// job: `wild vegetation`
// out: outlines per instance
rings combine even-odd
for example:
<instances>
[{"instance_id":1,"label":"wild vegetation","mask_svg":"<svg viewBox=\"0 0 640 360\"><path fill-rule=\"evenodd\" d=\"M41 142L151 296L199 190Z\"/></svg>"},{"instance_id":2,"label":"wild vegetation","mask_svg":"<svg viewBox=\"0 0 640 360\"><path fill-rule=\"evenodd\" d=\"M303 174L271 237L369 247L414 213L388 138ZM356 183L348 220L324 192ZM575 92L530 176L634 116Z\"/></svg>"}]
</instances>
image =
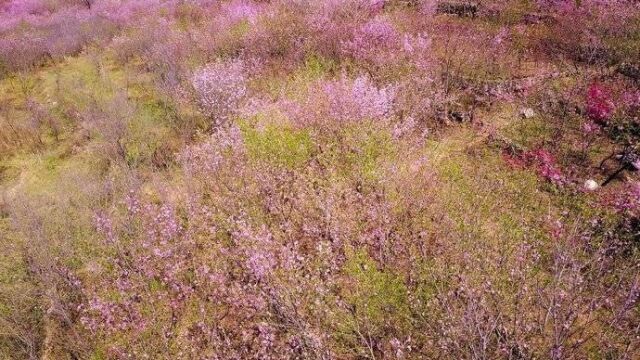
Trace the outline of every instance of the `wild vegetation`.
<instances>
[{"instance_id":1,"label":"wild vegetation","mask_svg":"<svg viewBox=\"0 0 640 360\"><path fill-rule=\"evenodd\" d=\"M0 0L0 359L640 359L640 21L640 2L625 0Z\"/></svg>"}]
</instances>

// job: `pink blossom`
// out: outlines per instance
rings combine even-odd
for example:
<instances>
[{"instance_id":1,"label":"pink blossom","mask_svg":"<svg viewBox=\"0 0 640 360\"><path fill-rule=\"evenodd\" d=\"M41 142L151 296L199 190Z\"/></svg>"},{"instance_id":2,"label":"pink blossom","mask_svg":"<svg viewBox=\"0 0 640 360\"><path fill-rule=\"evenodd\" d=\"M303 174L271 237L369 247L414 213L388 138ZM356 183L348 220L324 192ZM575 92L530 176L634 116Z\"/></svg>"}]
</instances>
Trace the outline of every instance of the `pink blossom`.
<instances>
[{"instance_id":1,"label":"pink blossom","mask_svg":"<svg viewBox=\"0 0 640 360\"><path fill-rule=\"evenodd\" d=\"M640 182L633 182L626 186L628 187L620 195L615 204L618 209L622 211L633 211L640 210Z\"/></svg>"},{"instance_id":2,"label":"pink blossom","mask_svg":"<svg viewBox=\"0 0 640 360\"><path fill-rule=\"evenodd\" d=\"M111 218L103 212L99 212L94 215L94 221L97 231L102 234L106 239L108 243L112 244L117 242L117 238Z\"/></svg>"},{"instance_id":3,"label":"pink blossom","mask_svg":"<svg viewBox=\"0 0 640 360\"><path fill-rule=\"evenodd\" d=\"M504 27L500 29L500 31L494 37L492 41L494 45L499 45L503 43L504 41L508 39L510 33L509 28L505 27Z\"/></svg>"},{"instance_id":4,"label":"pink blossom","mask_svg":"<svg viewBox=\"0 0 640 360\"><path fill-rule=\"evenodd\" d=\"M246 84L247 80L244 74L244 66L241 62L235 61L230 63L219 62L208 65L195 72L192 79L192 83L196 93L198 102L202 111L214 124L218 125L226 123L237 113L241 102L244 98L247 92Z\"/></svg>"},{"instance_id":5,"label":"pink blossom","mask_svg":"<svg viewBox=\"0 0 640 360\"><path fill-rule=\"evenodd\" d=\"M218 128L205 142L187 147L178 157L181 162L184 170L188 174L194 176L201 176L204 178L214 177L222 165L233 155L242 155L244 151L244 145L241 131L236 125L223 128Z\"/></svg>"},{"instance_id":6,"label":"pink blossom","mask_svg":"<svg viewBox=\"0 0 640 360\"><path fill-rule=\"evenodd\" d=\"M258 231L254 231L244 224L240 224L240 230L234 234L240 243L246 255L246 267L254 278L258 280L264 280L277 267L276 246L273 239L273 235L264 227Z\"/></svg>"},{"instance_id":7,"label":"pink blossom","mask_svg":"<svg viewBox=\"0 0 640 360\"><path fill-rule=\"evenodd\" d=\"M285 114L289 116L297 123L302 125L356 122L364 120L386 120L394 114L394 105L396 94L396 86L376 87L368 77L361 76L353 80L343 76L337 80L321 81L314 85L308 97L301 102L297 102L286 99L280 100L279 105Z\"/></svg>"},{"instance_id":8,"label":"pink blossom","mask_svg":"<svg viewBox=\"0 0 640 360\"><path fill-rule=\"evenodd\" d=\"M587 114L592 120L600 122L607 122L611 117L615 109L615 106L607 89L600 84L594 83L589 88L587 94Z\"/></svg>"},{"instance_id":9,"label":"pink blossom","mask_svg":"<svg viewBox=\"0 0 640 360\"><path fill-rule=\"evenodd\" d=\"M376 119L388 117L392 113L395 90L390 87L377 89L367 77L358 77L350 84L344 77L341 81L327 83L324 87L324 91L328 98L330 105L330 114L332 118L345 121L365 118Z\"/></svg>"},{"instance_id":10,"label":"pink blossom","mask_svg":"<svg viewBox=\"0 0 640 360\"><path fill-rule=\"evenodd\" d=\"M640 91L636 90L637 91L628 91L623 94L623 101L625 105L626 106L631 109L640 109Z\"/></svg>"},{"instance_id":11,"label":"pink blossom","mask_svg":"<svg viewBox=\"0 0 640 360\"><path fill-rule=\"evenodd\" d=\"M353 39L343 43L342 46L344 52L358 60L377 62L382 55L382 51L393 48L399 48L401 45L401 39L394 27L389 21L382 17L376 17L363 25L355 31Z\"/></svg>"},{"instance_id":12,"label":"pink blossom","mask_svg":"<svg viewBox=\"0 0 640 360\"><path fill-rule=\"evenodd\" d=\"M223 5L222 12L227 18L231 24L236 23L240 21L247 21L254 25L260 13L261 9L259 5L252 1L240 0L234 0Z\"/></svg>"},{"instance_id":13,"label":"pink blossom","mask_svg":"<svg viewBox=\"0 0 640 360\"><path fill-rule=\"evenodd\" d=\"M534 164L537 168L540 175L547 180L557 185L562 185L567 181L560 170L557 167L555 163L555 158L547 150L541 149L527 152L523 155L527 162Z\"/></svg>"},{"instance_id":14,"label":"pink blossom","mask_svg":"<svg viewBox=\"0 0 640 360\"><path fill-rule=\"evenodd\" d=\"M588 121L583 123L581 128L584 134L587 135L591 135L596 134L600 132L600 126L596 123L592 121Z\"/></svg>"}]
</instances>

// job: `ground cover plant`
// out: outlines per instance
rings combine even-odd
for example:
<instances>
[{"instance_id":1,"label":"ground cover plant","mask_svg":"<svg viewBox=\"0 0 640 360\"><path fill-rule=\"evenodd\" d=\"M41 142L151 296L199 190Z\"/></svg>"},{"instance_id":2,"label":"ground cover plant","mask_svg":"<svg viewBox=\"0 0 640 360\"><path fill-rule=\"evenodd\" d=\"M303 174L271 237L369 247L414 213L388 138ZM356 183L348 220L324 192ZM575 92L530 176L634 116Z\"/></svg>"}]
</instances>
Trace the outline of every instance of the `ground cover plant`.
<instances>
[{"instance_id":1,"label":"ground cover plant","mask_svg":"<svg viewBox=\"0 0 640 360\"><path fill-rule=\"evenodd\" d=\"M629 0L49 0L0 0L0 359L639 359L640 353L640 2Z\"/></svg>"}]
</instances>

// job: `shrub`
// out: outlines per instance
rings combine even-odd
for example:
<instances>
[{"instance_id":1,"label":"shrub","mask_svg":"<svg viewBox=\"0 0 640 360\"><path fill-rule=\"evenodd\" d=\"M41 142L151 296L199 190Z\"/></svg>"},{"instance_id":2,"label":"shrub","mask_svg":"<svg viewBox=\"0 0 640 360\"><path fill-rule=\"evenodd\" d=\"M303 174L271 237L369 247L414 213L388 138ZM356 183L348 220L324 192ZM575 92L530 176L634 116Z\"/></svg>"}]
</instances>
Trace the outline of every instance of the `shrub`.
<instances>
[{"instance_id":1,"label":"shrub","mask_svg":"<svg viewBox=\"0 0 640 360\"><path fill-rule=\"evenodd\" d=\"M0 39L0 70L2 74L23 70L27 70L42 61L46 51L45 40L37 37L33 34L34 38L27 41L22 40L16 37L7 36Z\"/></svg>"},{"instance_id":2,"label":"shrub","mask_svg":"<svg viewBox=\"0 0 640 360\"><path fill-rule=\"evenodd\" d=\"M304 126L311 126L315 125L332 127L332 124L343 124L357 122L365 120L383 121L387 120L394 115L395 87L391 86L379 88L366 76L361 76L351 80L343 76L336 80L316 82L310 90L309 97L301 103L282 101L286 113L298 124ZM311 96L319 96L319 99Z\"/></svg>"},{"instance_id":3,"label":"shrub","mask_svg":"<svg viewBox=\"0 0 640 360\"><path fill-rule=\"evenodd\" d=\"M346 41L342 44L344 52L359 61L368 61L376 64L380 64L382 60L378 56L389 56L388 51L398 49L401 43L401 38L391 23L387 20L381 17L377 17L367 22L356 30L352 40Z\"/></svg>"},{"instance_id":4,"label":"shrub","mask_svg":"<svg viewBox=\"0 0 640 360\"><path fill-rule=\"evenodd\" d=\"M614 104L608 91L600 84L595 83L589 86L587 94L587 115L593 120L601 123L605 123L610 120L615 109Z\"/></svg>"},{"instance_id":5,"label":"shrub","mask_svg":"<svg viewBox=\"0 0 640 360\"><path fill-rule=\"evenodd\" d=\"M235 157L244 154L244 141L240 129L232 125L231 127L221 128L215 131L208 140L202 143L188 147L180 154L180 159L187 174L205 177L215 175L222 166L225 161L233 161Z\"/></svg>"},{"instance_id":6,"label":"shrub","mask_svg":"<svg viewBox=\"0 0 640 360\"><path fill-rule=\"evenodd\" d=\"M244 74L244 66L241 62L235 61L226 63L222 62L210 64L205 67L198 70L194 73L192 80L192 84L196 93L198 103L202 111L210 120L215 127L229 122L234 116L238 114L238 109L246 95L247 91L247 80Z\"/></svg>"},{"instance_id":7,"label":"shrub","mask_svg":"<svg viewBox=\"0 0 640 360\"><path fill-rule=\"evenodd\" d=\"M97 152L111 161L118 162L127 160L128 153L126 145L127 137L129 133L129 125L133 119L136 109L135 105L131 102L127 100L126 95L122 93L117 93L116 95L100 104L94 103L94 106L80 113L82 125L90 133L90 137L97 139L96 144L98 147Z\"/></svg>"}]
</instances>

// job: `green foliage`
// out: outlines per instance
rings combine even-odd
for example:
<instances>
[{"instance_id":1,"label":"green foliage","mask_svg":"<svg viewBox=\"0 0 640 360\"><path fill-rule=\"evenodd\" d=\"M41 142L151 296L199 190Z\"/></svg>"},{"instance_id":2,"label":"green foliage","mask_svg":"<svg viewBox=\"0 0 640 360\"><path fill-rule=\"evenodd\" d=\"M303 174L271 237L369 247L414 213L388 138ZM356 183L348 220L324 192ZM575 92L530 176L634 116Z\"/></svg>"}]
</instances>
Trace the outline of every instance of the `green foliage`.
<instances>
[{"instance_id":1,"label":"green foliage","mask_svg":"<svg viewBox=\"0 0 640 360\"><path fill-rule=\"evenodd\" d=\"M455 231L463 238L468 238L472 233L475 241L504 241L510 243L516 243L530 237L544 236L540 228L548 208L549 200L548 195L537 190L540 184L535 174L525 170L511 170L503 163L499 150L480 148L463 149L466 144L475 142L469 133L463 132L459 136L458 142L427 144L429 157L434 159L433 165L443 185L435 187L437 206L443 207L441 211L457 225Z\"/></svg>"},{"instance_id":2,"label":"green foliage","mask_svg":"<svg viewBox=\"0 0 640 360\"><path fill-rule=\"evenodd\" d=\"M355 250L349 256L343 268L344 275L347 277L342 292L347 308L345 313L334 319L337 330L335 339L347 349L353 349L362 356L370 356L372 349L371 343L372 339L379 339L385 336L384 329L388 326L393 326L396 330L409 328L409 315L408 292L401 277L386 269L380 270L377 263L363 250Z\"/></svg>"},{"instance_id":3,"label":"green foliage","mask_svg":"<svg viewBox=\"0 0 640 360\"><path fill-rule=\"evenodd\" d=\"M359 319L366 319L377 325L381 325L391 317L398 318L402 321L408 309L407 290L401 278L389 270L380 270L377 263L363 250L356 250L348 259L344 266L344 272L348 279L349 286L345 290L345 298L353 308L355 317Z\"/></svg>"},{"instance_id":4,"label":"green foliage","mask_svg":"<svg viewBox=\"0 0 640 360\"><path fill-rule=\"evenodd\" d=\"M307 130L297 130L284 126L268 125L263 129L258 129L244 125L242 130L246 148L250 157L255 161L269 163L291 169L299 167L305 164L311 156L314 148L313 142Z\"/></svg>"},{"instance_id":5,"label":"green foliage","mask_svg":"<svg viewBox=\"0 0 640 360\"><path fill-rule=\"evenodd\" d=\"M535 117L531 119L514 119L506 128L502 130L503 135L507 137L516 146L520 148L530 148L547 138L550 134L552 130L546 120L540 117Z\"/></svg>"},{"instance_id":6,"label":"green foliage","mask_svg":"<svg viewBox=\"0 0 640 360\"><path fill-rule=\"evenodd\" d=\"M251 24L246 20L241 20L229 28L229 35L233 38L235 38L239 39L246 35L249 32L251 28Z\"/></svg>"},{"instance_id":7,"label":"green foliage","mask_svg":"<svg viewBox=\"0 0 640 360\"><path fill-rule=\"evenodd\" d=\"M302 98L309 90L310 85L317 81L333 74L338 71L338 64L332 59L328 59L318 55L308 55L305 59L304 63L299 66L288 76L284 77L279 74L274 74L277 76L263 76L254 81L254 87L265 91L274 96L278 96L285 95L294 99Z\"/></svg>"},{"instance_id":8,"label":"green foliage","mask_svg":"<svg viewBox=\"0 0 640 360\"><path fill-rule=\"evenodd\" d=\"M154 102L144 103L138 110L129 124L128 129L128 133L125 142L127 162L132 165L151 162L154 156L160 148L174 141L173 134L167 123L166 113L161 103Z\"/></svg>"},{"instance_id":9,"label":"green foliage","mask_svg":"<svg viewBox=\"0 0 640 360\"><path fill-rule=\"evenodd\" d=\"M321 152L318 156L322 163L336 170L338 175L347 178L355 178L368 181L374 181L382 177L383 172L380 167L385 160L392 159L397 152L394 142L389 131L369 122L345 126L339 134L331 134L321 138Z\"/></svg>"},{"instance_id":10,"label":"green foliage","mask_svg":"<svg viewBox=\"0 0 640 360\"><path fill-rule=\"evenodd\" d=\"M331 59L325 58L321 56L315 55L308 55L305 60L303 67L302 67L298 76L303 78L307 78L311 80L319 79L328 74L334 73L337 69L337 64Z\"/></svg>"},{"instance_id":11,"label":"green foliage","mask_svg":"<svg viewBox=\"0 0 640 360\"><path fill-rule=\"evenodd\" d=\"M524 15L528 13L534 12L536 9L535 5L535 1L527 0L518 0L514 1L509 1L507 5L498 14L495 19L499 24L504 25L515 25L521 22Z\"/></svg>"}]
</instances>

